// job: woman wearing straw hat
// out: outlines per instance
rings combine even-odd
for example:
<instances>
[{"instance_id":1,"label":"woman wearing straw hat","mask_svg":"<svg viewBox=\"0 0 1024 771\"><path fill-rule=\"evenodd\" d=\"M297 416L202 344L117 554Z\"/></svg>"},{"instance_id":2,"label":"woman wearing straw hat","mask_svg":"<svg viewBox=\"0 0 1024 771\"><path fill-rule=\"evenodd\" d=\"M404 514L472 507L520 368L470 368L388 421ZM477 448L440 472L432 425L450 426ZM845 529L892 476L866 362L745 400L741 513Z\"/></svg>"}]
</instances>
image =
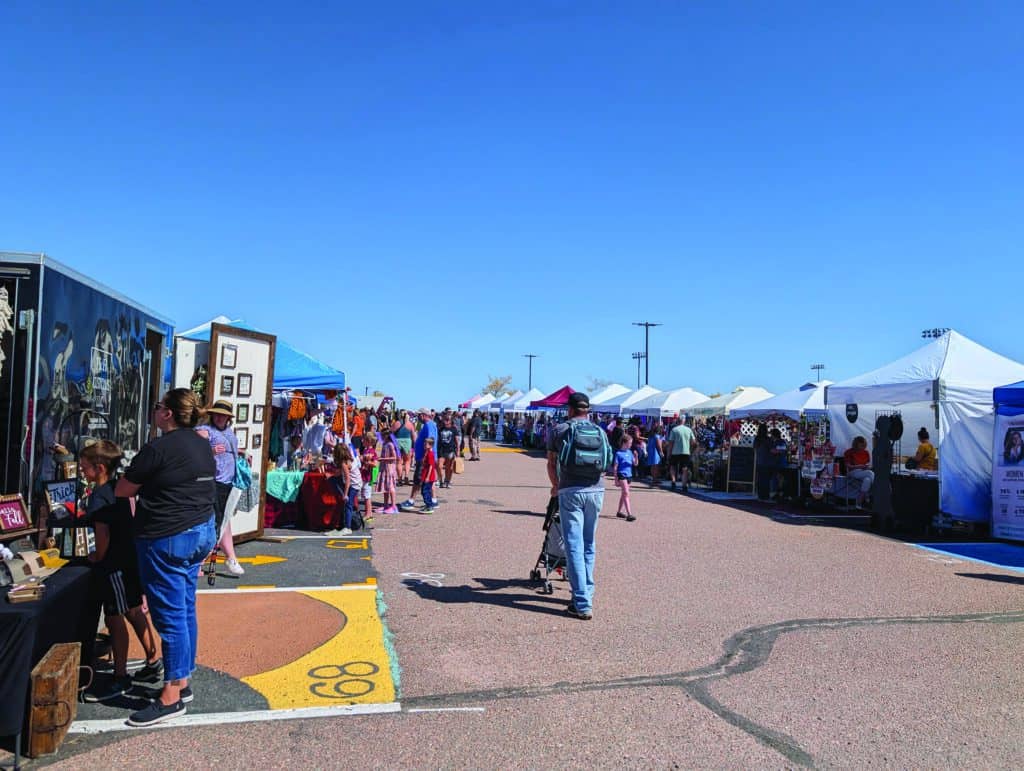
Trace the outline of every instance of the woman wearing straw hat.
<instances>
[{"instance_id":1,"label":"woman wearing straw hat","mask_svg":"<svg viewBox=\"0 0 1024 771\"><path fill-rule=\"evenodd\" d=\"M233 418L233 409L231 404L224 400L218 400L206 411L210 423L196 428L198 434L209 441L217 467L216 478L217 499L215 512L217 532L219 536L218 544L225 554L227 570L233 575L239 576L244 574L244 570L238 561L234 548L230 520L239 499L240 493L232 494L236 470L236 460L238 456L238 441L230 425Z\"/></svg>"}]
</instances>

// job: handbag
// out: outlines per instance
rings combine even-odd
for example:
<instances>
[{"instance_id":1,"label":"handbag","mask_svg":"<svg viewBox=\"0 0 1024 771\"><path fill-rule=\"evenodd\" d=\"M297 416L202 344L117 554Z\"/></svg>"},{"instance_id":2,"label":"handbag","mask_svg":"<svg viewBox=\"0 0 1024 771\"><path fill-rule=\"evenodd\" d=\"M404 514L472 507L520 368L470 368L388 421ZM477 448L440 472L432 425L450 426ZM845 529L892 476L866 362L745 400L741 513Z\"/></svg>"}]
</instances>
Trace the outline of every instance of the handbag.
<instances>
[{"instance_id":1,"label":"handbag","mask_svg":"<svg viewBox=\"0 0 1024 771\"><path fill-rule=\"evenodd\" d=\"M235 465L235 473L232 485L237 488L244 491L249 489L252 485L252 472L251 468L246 460L243 456L237 455Z\"/></svg>"}]
</instances>

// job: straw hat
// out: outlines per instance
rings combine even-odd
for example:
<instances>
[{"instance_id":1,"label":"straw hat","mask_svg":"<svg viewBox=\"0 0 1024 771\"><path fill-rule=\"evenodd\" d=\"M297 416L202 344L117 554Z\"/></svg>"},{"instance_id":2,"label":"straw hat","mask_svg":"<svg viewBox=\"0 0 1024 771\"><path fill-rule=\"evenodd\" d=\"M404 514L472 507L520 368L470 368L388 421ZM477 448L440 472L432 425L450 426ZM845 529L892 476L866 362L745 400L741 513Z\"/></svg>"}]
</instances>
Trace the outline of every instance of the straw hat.
<instances>
[{"instance_id":1,"label":"straw hat","mask_svg":"<svg viewBox=\"0 0 1024 771\"><path fill-rule=\"evenodd\" d=\"M229 417L233 417L233 407L227 400L217 400L211 407L207 408L206 412L209 413L225 415Z\"/></svg>"}]
</instances>

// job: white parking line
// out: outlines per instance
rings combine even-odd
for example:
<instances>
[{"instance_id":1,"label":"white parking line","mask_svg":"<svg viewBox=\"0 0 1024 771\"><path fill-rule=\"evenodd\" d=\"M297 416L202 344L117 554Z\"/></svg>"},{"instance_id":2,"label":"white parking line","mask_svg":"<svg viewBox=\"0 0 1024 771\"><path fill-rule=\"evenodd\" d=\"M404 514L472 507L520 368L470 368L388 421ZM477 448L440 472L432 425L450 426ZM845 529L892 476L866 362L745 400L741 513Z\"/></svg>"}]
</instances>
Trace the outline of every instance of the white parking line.
<instances>
[{"instance_id":1,"label":"white parking line","mask_svg":"<svg viewBox=\"0 0 1024 771\"><path fill-rule=\"evenodd\" d=\"M194 713L150 726L154 728L173 728L253 722L261 722L298 719L389 713L401 712L401 705L397 702L390 703L290 709L208 713ZM131 731L140 729L127 725L125 720L116 719L112 720L86 720L73 722L68 733L92 735L121 731Z\"/></svg>"}]
</instances>

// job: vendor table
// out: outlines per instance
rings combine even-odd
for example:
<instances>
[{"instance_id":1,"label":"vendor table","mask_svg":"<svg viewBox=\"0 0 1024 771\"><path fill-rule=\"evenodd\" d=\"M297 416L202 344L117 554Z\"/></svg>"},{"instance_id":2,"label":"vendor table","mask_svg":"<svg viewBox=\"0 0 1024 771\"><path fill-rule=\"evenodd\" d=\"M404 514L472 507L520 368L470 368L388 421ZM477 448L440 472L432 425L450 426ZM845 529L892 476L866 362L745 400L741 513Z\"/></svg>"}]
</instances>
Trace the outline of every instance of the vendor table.
<instances>
[{"instance_id":1,"label":"vendor table","mask_svg":"<svg viewBox=\"0 0 1024 771\"><path fill-rule=\"evenodd\" d=\"M893 514L896 521L908 527L914 532L924 534L932 524L934 516L939 512L938 474L934 472L904 472L891 476Z\"/></svg>"},{"instance_id":2,"label":"vendor table","mask_svg":"<svg viewBox=\"0 0 1024 771\"><path fill-rule=\"evenodd\" d=\"M31 671L54 643L82 642L82 663L91 663L93 646L98 626L100 605L94 592L93 571L90 567L67 565L45 580L46 591L41 600L15 604L7 602L7 588L0 590L0 736L20 736L27 709Z\"/></svg>"},{"instance_id":3,"label":"vendor table","mask_svg":"<svg viewBox=\"0 0 1024 771\"><path fill-rule=\"evenodd\" d=\"M267 484L264 512L264 524L266 528L279 527L298 524L300 520L300 507L298 502L302 483L306 473L302 471L290 471L282 469L276 469L266 474Z\"/></svg>"},{"instance_id":4,"label":"vendor table","mask_svg":"<svg viewBox=\"0 0 1024 771\"><path fill-rule=\"evenodd\" d=\"M327 474L319 472L307 472L302 482L299 496L306 529L316 531L324 530L331 527L331 523L339 506L344 505L344 501Z\"/></svg>"}]
</instances>

